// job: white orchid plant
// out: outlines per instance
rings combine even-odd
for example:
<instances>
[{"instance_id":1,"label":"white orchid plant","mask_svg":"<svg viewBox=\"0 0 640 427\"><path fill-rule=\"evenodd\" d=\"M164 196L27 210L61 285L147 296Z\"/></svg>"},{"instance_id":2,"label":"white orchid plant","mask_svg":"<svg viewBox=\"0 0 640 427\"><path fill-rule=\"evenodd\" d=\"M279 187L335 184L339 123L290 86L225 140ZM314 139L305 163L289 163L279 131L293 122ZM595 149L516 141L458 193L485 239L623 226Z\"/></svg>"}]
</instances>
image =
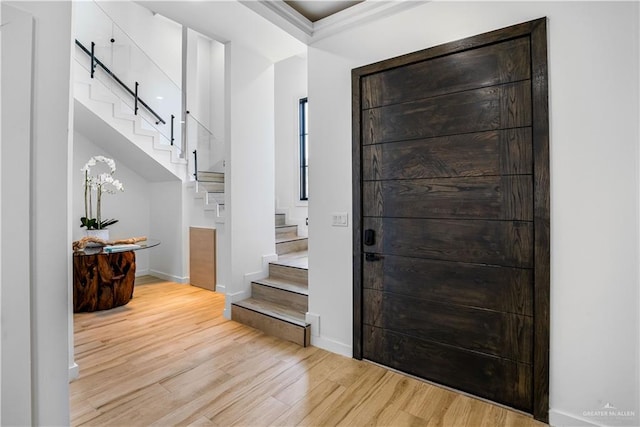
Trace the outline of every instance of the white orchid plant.
<instances>
[{"instance_id":1,"label":"white orchid plant","mask_svg":"<svg viewBox=\"0 0 640 427\"><path fill-rule=\"evenodd\" d=\"M81 227L86 227L90 230L95 229L103 229L119 221L116 219L108 219L102 220L101 211L102 194L114 194L120 191L124 191L123 184L112 176L116 170L115 160L102 156L95 156L90 158L81 170L84 174L84 188L85 216L81 218ZM104 163L108 168L110 172L102 172L95 175L91 175L91 168L99 164L97 163ZM95 218L93 212L93 196L95 192L96 207Z\"/></svg>"}]
</instances>

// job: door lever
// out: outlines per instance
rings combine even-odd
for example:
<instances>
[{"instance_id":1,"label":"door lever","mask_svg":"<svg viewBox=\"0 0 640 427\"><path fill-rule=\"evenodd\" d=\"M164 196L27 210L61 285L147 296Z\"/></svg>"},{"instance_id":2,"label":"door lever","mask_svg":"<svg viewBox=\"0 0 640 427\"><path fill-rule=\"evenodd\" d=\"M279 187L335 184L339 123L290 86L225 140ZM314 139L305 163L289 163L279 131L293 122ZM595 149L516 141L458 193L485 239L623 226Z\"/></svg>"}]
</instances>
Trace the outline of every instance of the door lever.
<instances>
[{"instance_id":1,"label":"door lever","mask_svg":"<svg viewBox=\"0 0 640 427\"><path fill-rule=\"evenodd\" d=\"M378 261L382 259L384 257L375 253L365 253L365 260L370 262L374 261Z\"/></svg>"}]
</instances>

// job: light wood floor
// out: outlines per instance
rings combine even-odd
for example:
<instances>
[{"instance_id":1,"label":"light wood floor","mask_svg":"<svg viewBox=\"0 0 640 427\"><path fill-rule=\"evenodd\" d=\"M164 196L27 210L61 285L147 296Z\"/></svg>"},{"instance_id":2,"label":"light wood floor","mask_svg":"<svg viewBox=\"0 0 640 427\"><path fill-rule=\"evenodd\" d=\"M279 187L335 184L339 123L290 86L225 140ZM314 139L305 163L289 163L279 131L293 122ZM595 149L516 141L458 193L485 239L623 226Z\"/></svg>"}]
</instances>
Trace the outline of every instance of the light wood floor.
<instances>
[{"instance_id":1,"label":"light wood floor","mask_svg":"<svg viewBox=\"0 0 640 427\"><path fill-rule=\"evenodd\" d=\"M265 335L260 332L222 317L224 299L223 295L187 285L147 280L145 284L136 286L134 299L126 306L107 311L74 315L76 361L80 367L80 377L70 385L72 425L149 426L197 425L206 426L380 425L395 426L543 426L527 416L428 384L362 361L340 356L314 347L303 348Z\"/></svg>"}]
</instances>

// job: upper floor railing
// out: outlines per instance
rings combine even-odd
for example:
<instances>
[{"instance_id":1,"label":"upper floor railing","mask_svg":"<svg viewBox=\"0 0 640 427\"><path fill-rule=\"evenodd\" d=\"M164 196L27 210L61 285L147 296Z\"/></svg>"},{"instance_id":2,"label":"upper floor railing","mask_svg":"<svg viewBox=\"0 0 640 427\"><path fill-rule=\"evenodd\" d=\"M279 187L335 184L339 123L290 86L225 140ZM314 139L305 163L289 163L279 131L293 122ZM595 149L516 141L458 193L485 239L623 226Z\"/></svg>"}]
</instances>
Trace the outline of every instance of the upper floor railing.
<instances>
[{"instance_id":1,"label":"upper floor railing","mask_svg":"<svg viewBox=\"0 0 640 427\"><path fill-rule=\"evenodd\" d=\"M191 168L189 172L194 179L198 181L198 176L197 172L207 171L224 173L225 161L224 145L221 139L216 137L211 130L210 130L195 117L187 111L185 128L187 139L187 146L192 154Z\"/></svg>"},{"instance_id":2,"label":"upper floor railing","mask_svg":"<svg viewBox=\"0 0 640 427\"><path fill-rule=\"evenodd\" d=\"M106 88L121 100L125 113L140 115L143 128L156 131L160 134L161 144L172 145L178 149L181 156L185 157L185 147L181 130L183 111L181 89L133 40L98 4L92 1L75 2L75 37L76 41L75 60Z\"/></svg>"}]
</instances>

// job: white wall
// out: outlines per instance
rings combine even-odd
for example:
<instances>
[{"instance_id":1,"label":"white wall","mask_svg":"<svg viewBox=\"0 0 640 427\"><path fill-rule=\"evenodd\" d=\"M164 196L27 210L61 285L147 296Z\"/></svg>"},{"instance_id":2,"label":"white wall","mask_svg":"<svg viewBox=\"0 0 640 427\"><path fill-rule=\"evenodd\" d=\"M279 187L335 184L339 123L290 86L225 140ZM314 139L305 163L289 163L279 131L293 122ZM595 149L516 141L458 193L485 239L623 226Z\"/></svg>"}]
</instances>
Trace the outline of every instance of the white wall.
<instances>
[{"instance_id":1,"label":"white wall","mask_svg":"<svg viewBox=\"0 0 640 427\"><path fill-rule=\"evenodd\" d=\"M3 318L3 329L30 337L31 351L22 353L22 360L3 359L3 374L20 367L23 360L30 364L31 377L12 378L13 384L2 384L14 393L30 390L31 395L17 395L12 398L32 406L30 412L18 414L19 418L7 419L9 414L3 413L3 424L69 425L68 376L68 332L71 250L68 224L70 189L69 175L71 148L69 133L70 123L70 90L71 12L71 2L18 2L10 5L29 13L35 17L33 87L31 131L31 170L20 167L24 158L17 159L13 166L5 161L3 172L11 171L12 181L29 184L29 209L25 210L15 226L29 225L30 237L30 254L15 267L28 266L30 274L23 273L19 280L13 281L12 286L29 290L30 322L16 322ZM6 87L3 83L3 110L10 104L20 99L14 94L12 99L4 95ZM4 292L3 305L11 304L22 305L20 300L7 300L13 296ZM2 192L2 204L11 203L10 196ZM15 139L13 143L29 143L29 140ZM9 63L4 65L20 67L24 64ZM5 391L3 399L8 399Z\"/></svg>"},{"instance_id":2,"label":"white wall","mask_svg":"<svg viewBox=\"0 0 640 427\"><path fill-rule=\"evenodd\" d=\"M275 64L275 185L276 211L287 214L287 223L298 225L298 235L309 235L305 220L308 216L308 202L299 200L300 169L299 164L299 123L298 114L299 100L307 96L307 62L306 57L295 56Z\"/></svg>"},{"instance_id":3,"label":"white wall","mask_svg":"<svg viewBox=\"0 0 640 427\"><path fill-rule=\"evenodd\" d=\"M638 275L638 145L639 3L509 2L432 2L317 42L309 50L309 80L310 130L314 141L309 210L310 222L310 311L320 315L320 336L311 342L326 348L351 353L352 298L351 229L331 228L329 212L351 210L351 68L536 18L548 16L551 174L551 381L550 390L551 422L557 425L607 424L612 425L637 425L640 412L638 366L640 341ZM606 403L635 414L630 417L597 417L588 411L600 411Z\"/></svg>"},{"instance_id":4,"label":"white wall","mask_svg":"<svg viewBox=\"0 0 640 427\"><path fill-rule=\"evenodd\" d=\"M2 270L2 249L0 244L0 332L2 329ZM2 386L1 386L3 377L2 372L2 341L0 338L0 425L2 425L2 412L1 408L2 400ZM2 201L0 198L0 241L2 241L3 234L2 233ZM2 44L2 35L0 32L0 81L2 77L1 67L2 69L2 58L1 54L2 50L1 46ZM2 133L2 119L0 119L0 136ZM0 6L0 22L2 22L2 9ZM2 104L0 101L0 117L2 117ZM2 99L2 85L0 85L0 99ZM2 161L2 151L0 147L0 165ZM0 174L0 189L2 184L2 178Z\"/></svg>"},{"instance_id":5,"label":"white wall","mask_svg":"<svg viewBox=\"0 0 640 427\"><path fill-rule=\"evenodd\" d=\"M160 245L150 249L150 274L164 279L181 283L186 282L188 275L184 249L189 235L184 233L183 183L179 182L149 183L150 193L149 237L162 241Z\"/></svg>"},{"instance_id":6,"label":"white wall","mask_svg":"<svg viewBox=\"0 0 640 427\"><path fill-rule=\"evenodd\" d=\"M224 45L197 32L189 29L187 33L187 109L190 113L187 117L187 127L189 142L189 156L194 149L198 149L198 169L224 172L223 161L225 157L224 146L224 120L225 116L224 107L224 88L225 82Z\"/></svg>"},{"instance_id":7,"label":"white wall","mask_svg":"<svg viewBox=\"0 0 640 427\"><path fill-rule=\"evenodd\" d=\"M274 71L271 62L257 53L239 45L227 44L225 50L228 81L226 100L229 112L227 141L230 155L225 180L227 192L227 216L225 225L230 234L230 251L231 273L226 287L227 293L225 315L229 316L230 303L248 296L250 292L250 278L266 276L267 268L265 261L275 256L274 155Z\"/></svg>"},{"instance_id":8,"label":"white wall","mask_svg":"<svg viewBox=\"0 0 640 427\"><path fill-rule=\"evenodd\" d=\"M30 279L30 227L28 214L30 207L30 183L28 178L30 166L31 92L33 41L33 17L6 4L1 6L6 24L3 28L2 63L2 120L3 124L0 150L2 162L0 168L2 201L0 205L2 239L0 244L2 269L0 277L0 287L3 299L0 305L2 326L2 341L1 388L4 396L0 410L6 424L31 423L31 365L31 337L29 333L31 321L30 286L16 286L16 284L28 284ZM26 179L15 179L15 174Z\"/></svg>"},{"instance_id":9,"label":"white wall","mask_svg":"<svg viewBox=\"0 0 640 427\"><path fill-rule=\"evenodd\" d=\"M150 237L150 217L149 182L127 167L109 152L105 151L80 132L74 132L73 181L73 197L72 220L73 240L77 240L85 236L85 228L80 227L80 219L84 214L84 193L83 189L84 175L81 170L90 157L100 155L113 158L116 163L116 171L113 176L122 182L124 187L124 192L102 195L102 219L114 218L120 221L108 227L111 240L142 236ZM149 274L149 251L144 250L136 252L136 275ZM98 165L91 170L95 174L102 170Z\"/></svg>"}]
</instances>

